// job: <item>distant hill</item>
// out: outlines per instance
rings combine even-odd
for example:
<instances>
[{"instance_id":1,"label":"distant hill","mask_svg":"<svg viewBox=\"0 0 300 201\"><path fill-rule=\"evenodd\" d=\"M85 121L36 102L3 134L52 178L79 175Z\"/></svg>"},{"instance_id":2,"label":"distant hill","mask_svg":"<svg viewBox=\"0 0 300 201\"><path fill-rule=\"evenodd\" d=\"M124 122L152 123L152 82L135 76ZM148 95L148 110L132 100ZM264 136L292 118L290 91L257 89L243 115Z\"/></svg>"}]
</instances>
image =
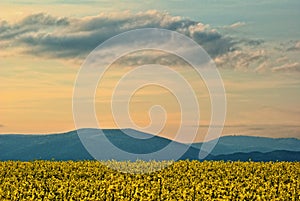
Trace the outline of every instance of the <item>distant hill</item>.
<instances>
[{"instance_id":1,"label":"distant hill","mask_svg":"<svg viewBox=\"0 0 300 201\"><path fill-rule=\"evenodd\" d=\"M66 132L68 133L44 135L17 135L13 134L5 135L0 135L0 160L20 160L24 161L35 160L89 160L94 159L83 145L76 131ZM108 151L103 148L106 141L100 139L106 138L110 140L113 144L121 149L130 153L141 154L157 152L173 141L168 139L152 135L129 129L122 130L116 129L108 129L104 130L104 135L100 136L96 129L84 129L84 131L87 135L86 140L90 140L91 144L95 141L101 143L97 143L97 149L103 151ZM189 147L183 143L174 142L173 151L187 149L184 155L179 159L198 159L199 150L193 147ZM100 160L124 160L121 156L109 151L108 155L102 155L104 156L96 159ZM146 138L150 139L138 139L132 138L123 133L123 131L128 132L135 137ZM159 160L161 159L154 156L153 160ZM139 158L131 158L128 160L135 160ZM166 158L170 158L167 155Z\"/></svg>"},{"instance_id":2,"label":"distant hill","mask_svg":"<svg viewBox=\"0 0 300 201\"><path fill-rule=\"evenodd\" d=\"M86 150L79 139L76 131L72 131L67 133L62 134L40 135L0 135L0 160L20 160L25 161L38 159L45 160L49 160L53 159L60 160L88 160L93 159L89 153Z\"/></svg>"},{"instance_id":3,"label":"distant hill","mask_svg":"<svg viewBox=\"0 0 300 201\"><path fill-rule=\"evenodd\" d=\"M215 155L226 154L231 154L239 152L249 153L250 152L260 152L264 153L278 150L295 151L300 151L300 140L293 138L269 138L263 137L243 136L222 136L218 141L211 154ZM199 149L203 143L193 143L192 146ZM211 141L207 142L208 144L215 143L216 139Z\"/></svg>"},{"instance_id":4,"label":"distant hill","mask_svg":"<svg viewBox=\"0 0 300 201\"><path fill-rule=\"evenodd\" d=\"M19 160L23 161L38 160L92 160L94 159L81 142L82 138L78 135L77 131L72 131L68 133L44 135L18 135L14 134L0 135L0 160ZM218 143L210 155L208 155L204 160L236 160L247 161L250 159L254 161L300 161L300 141L292 138L286 138L278 139L243 136L227 136L219 139ZM123 156L105 149L107 141L103 138L109 139L111 143L125 151L130 153L141 154L145 154L155 152L161 150L173 141L161 137L129 129L106 129L102 135L95 129L82 129L85 135L84 140L95 145L92 149L100 150L107 154L99 155L98 160L123 160ZM165 156L157 155L154 154L152 160L162 160L170 157L179 150L187 150L180 159L189 159L191 160L198 159L199 149L203 143L196 143L189 147L184 143L172 142L172 152L167 152ZM127 132L131 135L140 139L131 138L122 132ZM134 160L142 158L126 158L126 160Z\"/></svg>"}]
</instances>

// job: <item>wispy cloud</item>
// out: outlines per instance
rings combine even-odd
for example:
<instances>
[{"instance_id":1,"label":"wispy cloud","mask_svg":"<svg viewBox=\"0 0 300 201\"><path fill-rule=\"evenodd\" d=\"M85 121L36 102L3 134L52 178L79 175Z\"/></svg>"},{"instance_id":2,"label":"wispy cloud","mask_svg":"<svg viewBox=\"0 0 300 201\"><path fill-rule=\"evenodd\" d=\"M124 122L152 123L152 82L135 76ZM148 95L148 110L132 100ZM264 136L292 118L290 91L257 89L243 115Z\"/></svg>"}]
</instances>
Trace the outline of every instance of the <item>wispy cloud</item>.
<instances>
[{"instance_id":1,"label":"wispy cloud","mask_svg":"<svg viewBox=\"0 0 300 201\"><path fill-rule=\"evenodd\" d=\"M238 22L234 23L230 25L225 27L226 28L236 28L241 27L246 25L246 23L244 22Z\"/></svg>"},{"instance_id":2,"label":"wispy cloud","mask_svg":"<svg viewBox=\"0 0 300 201\"><path fill-rule=\"evenodd\" d=\"M293 63L288 63L278 66L272 68L272 71L276 71L287 70L293 70L297 69L295 70L300 70L300 64L297 62Z\"/></svg>"},{"instance_id":3,"label":"wispy cloud","mask_svg":"<svg viewBox=\"0 0 300 201\"><path fill-rule=\"evenodd\" d=\"M298 49L297 50L298 45L300 46L297 42L274 42L258 40L237 40L235 44L235 50L216 57L215 61L218 67L235 69L244 71L257 72L282 72L291 71L295 72L300 70L300 60L297 55Z\"/></svg>"}]
</instances>

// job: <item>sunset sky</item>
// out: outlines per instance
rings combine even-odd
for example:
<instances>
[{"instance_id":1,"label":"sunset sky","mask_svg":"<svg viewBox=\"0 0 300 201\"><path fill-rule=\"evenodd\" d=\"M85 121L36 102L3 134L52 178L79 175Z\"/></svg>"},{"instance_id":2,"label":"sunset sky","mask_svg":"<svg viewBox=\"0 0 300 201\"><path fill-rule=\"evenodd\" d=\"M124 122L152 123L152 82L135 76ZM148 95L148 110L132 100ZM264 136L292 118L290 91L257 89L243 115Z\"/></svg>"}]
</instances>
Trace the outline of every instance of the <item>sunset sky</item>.
<instances>
[{"instance_id":1,"label":"sunset sky","mask_svg":"<svg viewBox=\"0 0 300 201\"><path fill-rule=\"evenodd\" d=\"M204 48L215 62L224 82L227 99L227 116L222 136L235 134L274 137L293 137L300 138L300 24L300 0L285 0L281 1L263 0L246 1L232 0L224 1L192 0L186 1L180 0L164 1L152 0L146 1L88 0L67 0L63 1L51 0L38 1L34 0L1 0L0 5L0 134L19 133L38 134L63 132L75 129L72 111L72 103L73 89L77 74L85 59L91 51L107 39L123 32L141 28L161 28L179 32L191 38ZM169 65L181 72L196 90L201 114L198 141L203 139L210 121L210 98L204 83L195 78L193 72L184 62L173 60L171 56L160 52L148 52L128 56L114 63L96 94L96 110L98 119L103 128L116 128L109 107L112 90L118 80L127 70L145 60L142 56L148 58L147 62L154 61ZM179 125L180 109L175 97L160 87L150 86L137 92L132 99L131 111L134 122L141 127L147 126L150 122L148 113L151 106L159 104L164 107L168 118L161 135L171 139Z\"/></svg>"}]
</instances>

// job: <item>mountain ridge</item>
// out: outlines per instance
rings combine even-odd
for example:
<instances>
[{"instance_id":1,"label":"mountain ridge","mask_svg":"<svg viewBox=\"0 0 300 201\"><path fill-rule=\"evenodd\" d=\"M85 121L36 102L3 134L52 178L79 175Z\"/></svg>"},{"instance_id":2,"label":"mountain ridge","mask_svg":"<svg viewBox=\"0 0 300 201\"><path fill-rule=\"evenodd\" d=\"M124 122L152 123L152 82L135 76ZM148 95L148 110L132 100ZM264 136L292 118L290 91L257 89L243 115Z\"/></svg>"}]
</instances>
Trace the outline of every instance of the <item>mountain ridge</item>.
<instances>
[{"instance_id":1,"label":"mountain ridge","mask_svg":"<svg viewBox=\"0 0 300 201\"><path fill-rule=\"evenodd\" d=\"M215 155L226 154L230 154L238 152L244 152L246 153L258 151L264 153L279 150L296 151L300 151L300 140L296 138L273 138L253 136L246 136L239 135L235 136L224 136L218 139L215 139L204 143L210 144L217 143L214 149L211 153ZM192 146L200 149L203 144L203 142L199 143L193 143Z\"/></svg>"},{"instance_id":2,"label":"mountain ridge","mask_svg":"<svg viewBox=\"0 0 300 201\"><path fill-rule=\"evenodd\" d=\"M65 133L45 134L0 134L0 160L22 160L26 161L33 160L93 160L94 158L85 148L76 129ZM254 161L258 160L265 161L274 161L278 160L295 161L300 161L300 140L292 138L272 138L245 136L223 136L218 141L214 149L204 160L239 160L244 161L250 158ZM170 139L165 138L142 132L131 129L102 129L103 133L113 144L122 149L131 153L133 152L137 154L150 153L160 150L172 142ZM197 160L200 149L203 143L195 143L188 147L183 147L189 145L173 141L175 149L187 148L186 152L180 159L186 159ZM123 133L124 131L132 134L129 134L143 139L131 138ZM82 130L91 133L99 129L91 129L87 128ZM109 155L103 160L116 159ZM214 143L217 139L207 142L208 143ZM105 136L99 136L103 138Z\"/></svg>"}]
</instances>

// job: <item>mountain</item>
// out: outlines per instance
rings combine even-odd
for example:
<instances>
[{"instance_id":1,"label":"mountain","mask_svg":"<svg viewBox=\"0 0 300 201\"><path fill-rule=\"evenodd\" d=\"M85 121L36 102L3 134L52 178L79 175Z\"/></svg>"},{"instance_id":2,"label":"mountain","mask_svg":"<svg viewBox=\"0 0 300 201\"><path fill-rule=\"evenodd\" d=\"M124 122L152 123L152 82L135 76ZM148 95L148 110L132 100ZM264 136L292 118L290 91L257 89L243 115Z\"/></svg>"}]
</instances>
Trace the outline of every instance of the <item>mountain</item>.
<instances>
[{"instance_id":1,"label":"mountain","mask_svg":"<svg viewBox=\"0 0 300 201\"><path fill-rule=\"evenodd\" d=\"M300 140L293 138L268 138L264 137L242 136L222 136L218 141L211 154L215 155L234 154L232 153L242 152L246 153L253 152L259 152L263 153L275 151L280 150L300 152ZM196 148L200 149L203 143L195 143L191 145ZM205 143L211 144L216 142L218 140L213 140Z\"/></svg>"},{"instance_id":2,"label":"mountain","mask_svg":"<svg viewBox=\"0 0 300 201\"><path fill-rule=\"evenodd\" d=\"M185 160L183 159L197 160L202 143L195 143L190 146L161 137L130 129L104 129L102 133L95 129L80 129L79 132L75 131L60 134L38 135L18 135L14 134L0 135L0 160L19 160L23 161L38 160L91 160L95 159L100 160L129 160L134 161L138 159L145 160L165 160L176 159ZM269 138L242 136L226 136L220 138L212 153L207 156L205 160L235 160L247 161L250 159L253 161L300 161L300 140L289 138L275 139ZM88 146L89 153L85 147ZM124 152L119 152L120 148ZM215 141L211 141L207 143L212 143ZM119 147L115 150L113 147ZM127 134L135 138L129 137ZM168 147L171 149L164 149ZM127 152L131 153L129 156Z\"/></svg>"},{"instance_id":3,"label":"mountain","mask_svg":"<svg viewBox=\"0 0 300 201\"><path fill-rule=\"evenodd\" d=\"M169 139L130 129L109 129L103 130L103 133L99 133L99 130L95 129L80 129L78 134L83 144L88 146L89 152L93 155L95 159L100 160L127 160L134 161L138 159L143 160L165 160L188 159L198 159L199 150L195 148L182 143L176 142Z\"/></svg>"},{"instance_id":4,"label":"mountain","mask_svg":"<svg viewBox=\"0 0 300 201\"><path fill-rule=\"evenodd\" d=\"M176 154L180 152L185 153L180 159L198 159L199 150L181 143L175 142L168 139L129 129L125 129L121 130L117 129L105 129L102 134L96 129L81 129L80 132L74 131L60 134L40 135L18 135L12 134L4 135L0 135L0 160L19 160L23 161L36 160L91 160L95 158L87 151L82 143L89 144L89 151L92 152L97 150L96 159L101 160L132 160L134 161L138 159L147 160L167 160L176 159ZM128 158L127 156L114 151L113 149L107 146L107 138L116 147L130 153L138 155L138 157L132 156ZM165 147L171 143L171 151L163 152L163 154L154 154L158 151ZM148 158L143 157L139 154L144 154L146 153L154 153L152 154L147 154ZM126 132L135 137L136 138L132 138L122 132Z\"/></svg>"},{"instance_id":5,"label":"mountain","mask_svg":"<svg viewBox=\"0 0 300 201\"><path fill-rule=\"evenodd\" d=\"M17 160L26 161L39 159L44 160L50 160L54 159L59 160L86 160L93 159L92 157L86 150L79 139L76 131L72 131L67 133L62 134L40 135L17 135L13 134L5 135L0 135L0 160Z\"/></svg>"}]
</instances>

